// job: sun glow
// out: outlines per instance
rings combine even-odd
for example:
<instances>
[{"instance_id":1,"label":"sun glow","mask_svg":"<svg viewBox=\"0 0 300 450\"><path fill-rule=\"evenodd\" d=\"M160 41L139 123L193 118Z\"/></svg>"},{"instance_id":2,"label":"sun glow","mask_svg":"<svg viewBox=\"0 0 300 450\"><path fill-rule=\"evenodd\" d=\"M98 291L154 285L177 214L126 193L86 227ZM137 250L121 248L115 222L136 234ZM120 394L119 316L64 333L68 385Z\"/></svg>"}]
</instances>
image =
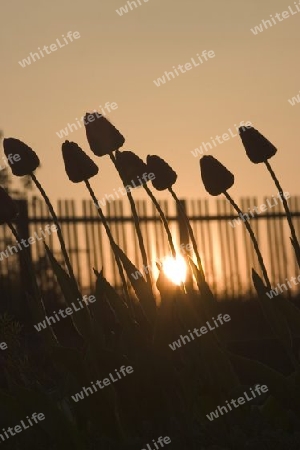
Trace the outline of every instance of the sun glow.
<instances>
[{"instance_id":1,"label":"sun glow","mask_svg":"<svg viewBox=\"0 0 300 450\"><path fill-rule=\"evenodd\" d=\"M170 257L166 257L162 264L163 266L163 270L165 274L174 284L179 285L186 280L187 270L186 262L182 256L177 256L176 259L172 257L168 256Z\"/></svg>"}]
</instances>

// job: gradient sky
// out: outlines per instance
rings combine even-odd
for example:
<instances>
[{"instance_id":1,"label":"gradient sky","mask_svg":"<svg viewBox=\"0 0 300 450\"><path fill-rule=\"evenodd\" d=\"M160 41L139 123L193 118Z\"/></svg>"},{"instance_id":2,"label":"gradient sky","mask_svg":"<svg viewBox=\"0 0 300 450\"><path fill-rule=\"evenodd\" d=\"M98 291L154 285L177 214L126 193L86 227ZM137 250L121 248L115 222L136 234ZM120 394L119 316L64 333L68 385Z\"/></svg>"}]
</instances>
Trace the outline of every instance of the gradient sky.
<instances>
[{"instance_id":1,"label":"gradient sky","mask_svg":"<svg viewBox=\"0 0 300 450\"><path fill-rule=\"evenodd\" d=\"M108 101L117 103L119 108L107 116L126 137L125 150L133 150L143 158L150 154L158 154L170 163L179 176L176 189L180 197L201 198L207 196L200 178L198 159L190 153L204 141L209 141L211 136L221 135L241 121L249 121L276 145L279 151L271 161L286 191L298 195L300 103L292 107L287 101L300 91L299 71L300 67L299 50L300 12L256 36L249 30L265 19L294 5L292 0L244 1L150 0L121 17L115 11L125 4L125 0L88 0L84 2L36 0L19 1L13 0L1 4L0 53L2 62L0 75L1 89L0 127L6 137L17 137L32 147L39 155L43 167L36 172L51 198L88 198L84 185L71 185L65 174L61 154L61 141L55 133L87 111L97 109ZM263 166L249 163L238 136L220 145L210 152L234 173L236 180L231 192L236 198L245 195L271 195L276 193L275 187ZM108 157L96 158L90 152L83 128L70 134L68 139L77 142L100 166L100 175L92 181L99 198L121 185ZM216 57L160 87L156 87L152 81L174 66L184 64L204 50L214 50ZM69 31L79 31L81 38L24 68L17 63L39 47L53 43ZM140 190L134 197L144 197Z\"/></svg>"}]
</instances>

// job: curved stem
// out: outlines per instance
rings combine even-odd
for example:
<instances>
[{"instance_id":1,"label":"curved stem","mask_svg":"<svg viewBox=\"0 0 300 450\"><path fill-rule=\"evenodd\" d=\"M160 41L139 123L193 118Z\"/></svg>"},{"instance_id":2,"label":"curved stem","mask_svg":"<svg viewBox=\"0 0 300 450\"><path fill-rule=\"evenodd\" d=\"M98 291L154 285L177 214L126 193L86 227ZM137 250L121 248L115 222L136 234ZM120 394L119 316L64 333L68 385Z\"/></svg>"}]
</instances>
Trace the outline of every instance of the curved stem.
<instances>
[{"instance_id":1,"label":"curved stem","mask_svg":"<svg viewBox=\"0 0 300 450\"><path fill-rule=\"evenodd\" d=\"M52 216L54 222L57 228L57 232L58 238L60 242L62 252L68 269L69 274L72 279L77 290L78 290L77 282L76 281L70 261L65 245L60 225L58 221L58 219L51 203L46 193L34 174L32 173L31 172L31 177L34 182L36 186L39 190Z\"/></svg>"},{"instance_id":2,"label":"curved stem","mask_svg":"<svg viewBox=\"0 0 300 450\"><path fill-rule=\"evenodd\" d=\"M126 298L129 306L131 305L130 299L127 286L126 280L124 275L123 268L120 261L120 258L118 257L116 245L107 222L104 214L101 208L93 190L88 180L85 180L85 183L88 190L94 203L97 207L98 213L106 232L110 242L115 258L118 268L119 272L122 282Z\"/></svg>"},{"instance_id":3,"label":"curved stem","mask_svg":"<svg viewBox=\"0 0 300 450\"><path fill-rule=\"evenodd\" d=\"M265 164L279 192L279 195L282 201L283 205L287 218L288 223L291 231L292 241L296 256L299 268L300 266L300 248L293 223L292 224L292 219L290 210L282 188L278 179L269 162L267 161L266 160Z\"/></svg>"},{"instance_id":4,"label":"curved stem","mask_svg":"<svg viewBox=\"0 0 300 450\"><path fill-rule=\"evenodd\" d=\"M196 256L198 267L202 277L205 282L205 276L201 259L195 238L192 227L191 227L189 219L181 203L176 194L173 190L171 186L169 189L168 189L175 201L180 211L187 226L188 230L192 243L194 252Z\"/></svg>"},{"instance_id":5,"label":"curved stem","mask_svg":"<svg viewBox=\"0 0 300 450\"><path fill-rule=\"evenodd\" d=\"M127 196L130 203L132 213L134 220L135 227L138 239L140 249L142 257L144 268L148 268L148 261L146 252L142 235L139 223L139 220L134 201L131 192L126 190ZM113 154L111 153L110 152L110 157L115 167L118 172L121 179L124 187L126 188L126 185L123 179L122 175L117 166L116 160ZM145 270L147 282L148 284L153 297L154 299L154 297L152 289L152 282L150 272L149 270Z\"/></svg>"},{"instance_id":6,"label":"curved stem","mask_svg":"<svg viewBox=\"0 0 300 450\"><path fill-rule=\"evenodd\" d=\"M159 214L166 232L171 250L173 258L176 258L176 252L173 241L171 233L165 215L162 210L158 202L152 192L146 184L143 185L143 186L145 190L151 199L155 206Z\"/></svg>"},{"instance_id":7,"label":"curved stem","mask_svg":"<svg viewBox=\"0 0 300 450\"><path fill-rule=\"evenodd\" d=\"M271 289L271 284L269 280L266 268L264 263L263 258L261 253L254 233L247 219L244 223L253 243L253 245L257 254L258 258L263 274L266 283L268 288ZM227 199L240 216L244 214L241 210L228 193L229 192L225 191L224 194Z\"/></svg>"}]
</instances>

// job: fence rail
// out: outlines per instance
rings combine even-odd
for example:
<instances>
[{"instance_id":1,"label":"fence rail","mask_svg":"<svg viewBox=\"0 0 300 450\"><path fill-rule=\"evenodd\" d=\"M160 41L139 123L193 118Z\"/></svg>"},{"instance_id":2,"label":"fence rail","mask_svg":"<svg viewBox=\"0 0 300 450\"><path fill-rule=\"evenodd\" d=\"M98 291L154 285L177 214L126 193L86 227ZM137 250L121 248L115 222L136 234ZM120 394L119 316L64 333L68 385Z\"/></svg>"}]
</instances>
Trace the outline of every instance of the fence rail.
<instances>
[{"instance_id":1,"label":"fence rail","mask_svg":"<svg viewBox=\"0 0 300 450\"><path fill-rule=\"evenodd\" d=\"M214 201L204 200L181 201L189 217L200 252L208 282L217 296L224 298L232 298L253 294L251 275L252 267L260 273L260 269L249 237L243 223L231 223L237 216L228 201L218 199ZM102 270L109 282L116 287L120 286L120 279L104 228L99 218L94 204L90 201L83 201L80 208L75 200L59 200L56 209L74 272L83 291L90 292L95 288L95 277L93 269ZM294 276L298 276L299 271L290 242L290 234L281 203L252 218L249 214L250 221L262 251L272 284L282 283ZM146 201L139 200L136 204L146 248L154 280L158 275L156 261L161 261L170 253L166 236L159 217L153 205ZM126 202L116 201L106 204L104 211L113 235L117 243L134 263L139 270L143 267L132 218ZM47 224L51 224L52 220L44 203L39 199L35 198L29 201L18 200L20 212L16 225L22 238L27 239L32 236L41 234ZM26 278L20 269L20 251L3 257L8 247L14 245L15 241L8 227L0 226L0 280L8 289L26 283ZM42 290L54 289L55 281L46 256L42 239L37 241L29 248ZM159 201L161 206L166 215L176 246L189 243L186 227L173 202ZM297 235L300 236L300 197L291 197L288 201L290 206ZM45 241L59 261L63 263L56 232L46 236ZM244 198L239 201L242 210L247 213L260 203L257 198ZM295 285L294 293L298 292Z\"/></svg>"}]
</instances>

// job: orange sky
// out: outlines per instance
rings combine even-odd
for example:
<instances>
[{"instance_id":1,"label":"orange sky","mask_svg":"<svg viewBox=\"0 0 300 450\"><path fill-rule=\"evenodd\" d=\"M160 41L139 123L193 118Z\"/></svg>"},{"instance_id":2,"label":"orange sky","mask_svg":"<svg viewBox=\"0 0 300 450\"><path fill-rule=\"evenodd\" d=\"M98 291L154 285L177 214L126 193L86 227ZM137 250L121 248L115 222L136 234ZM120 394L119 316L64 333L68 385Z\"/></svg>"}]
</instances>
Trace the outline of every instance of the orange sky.
<instances>
[{"instance_id":1,"label":"orange sky","mask_svg":"<svg viewBox=\"0 0 300 450\"><path fill-rule=\"evenodd\" d=\"M294 4L293 0L244 1L150 0L120 17L115 10L126 4L125 0L88 0L84 2L34 0L20 1L12 0L1 4L0 52L1 56L1 98L0 127L6 137L18 137L36 150L43 166L36 174L52 198L89 198L83 186L71 184L65 175L61 155L61 140L55 133L77 118L107 102L116 102L119 108L107 115L126 137L125 149L134 151L144 158L149 154L158 154L169 162L179 175L176 190L180 197L206 197L199 175L199 162L190 152L212 137L221 135L241 121L250 121L280 149L272 161L285 190L298 195L300 103L292 107L287 100L299 93L299 46L300 12L255 36L249 29ZM275 188L263 166L255 166L248 161L238 136L214 148L211 152L235 174L236 182L230 193L236 197L244 195L275 195ZM99 197L122 185L107 157L93 158L100 168L100 175L92 182ZM204 50L215 52L215 57L159 87L152 82L175 66L189 62ZM54 43L69 31L79 31L80 38L24 68L18 62L39 48ZM91 155L83 128L68 135L68 139L76 142ZM134 197L142 197L143 193L137 192Z\"/></svg>"}]
</instances>

